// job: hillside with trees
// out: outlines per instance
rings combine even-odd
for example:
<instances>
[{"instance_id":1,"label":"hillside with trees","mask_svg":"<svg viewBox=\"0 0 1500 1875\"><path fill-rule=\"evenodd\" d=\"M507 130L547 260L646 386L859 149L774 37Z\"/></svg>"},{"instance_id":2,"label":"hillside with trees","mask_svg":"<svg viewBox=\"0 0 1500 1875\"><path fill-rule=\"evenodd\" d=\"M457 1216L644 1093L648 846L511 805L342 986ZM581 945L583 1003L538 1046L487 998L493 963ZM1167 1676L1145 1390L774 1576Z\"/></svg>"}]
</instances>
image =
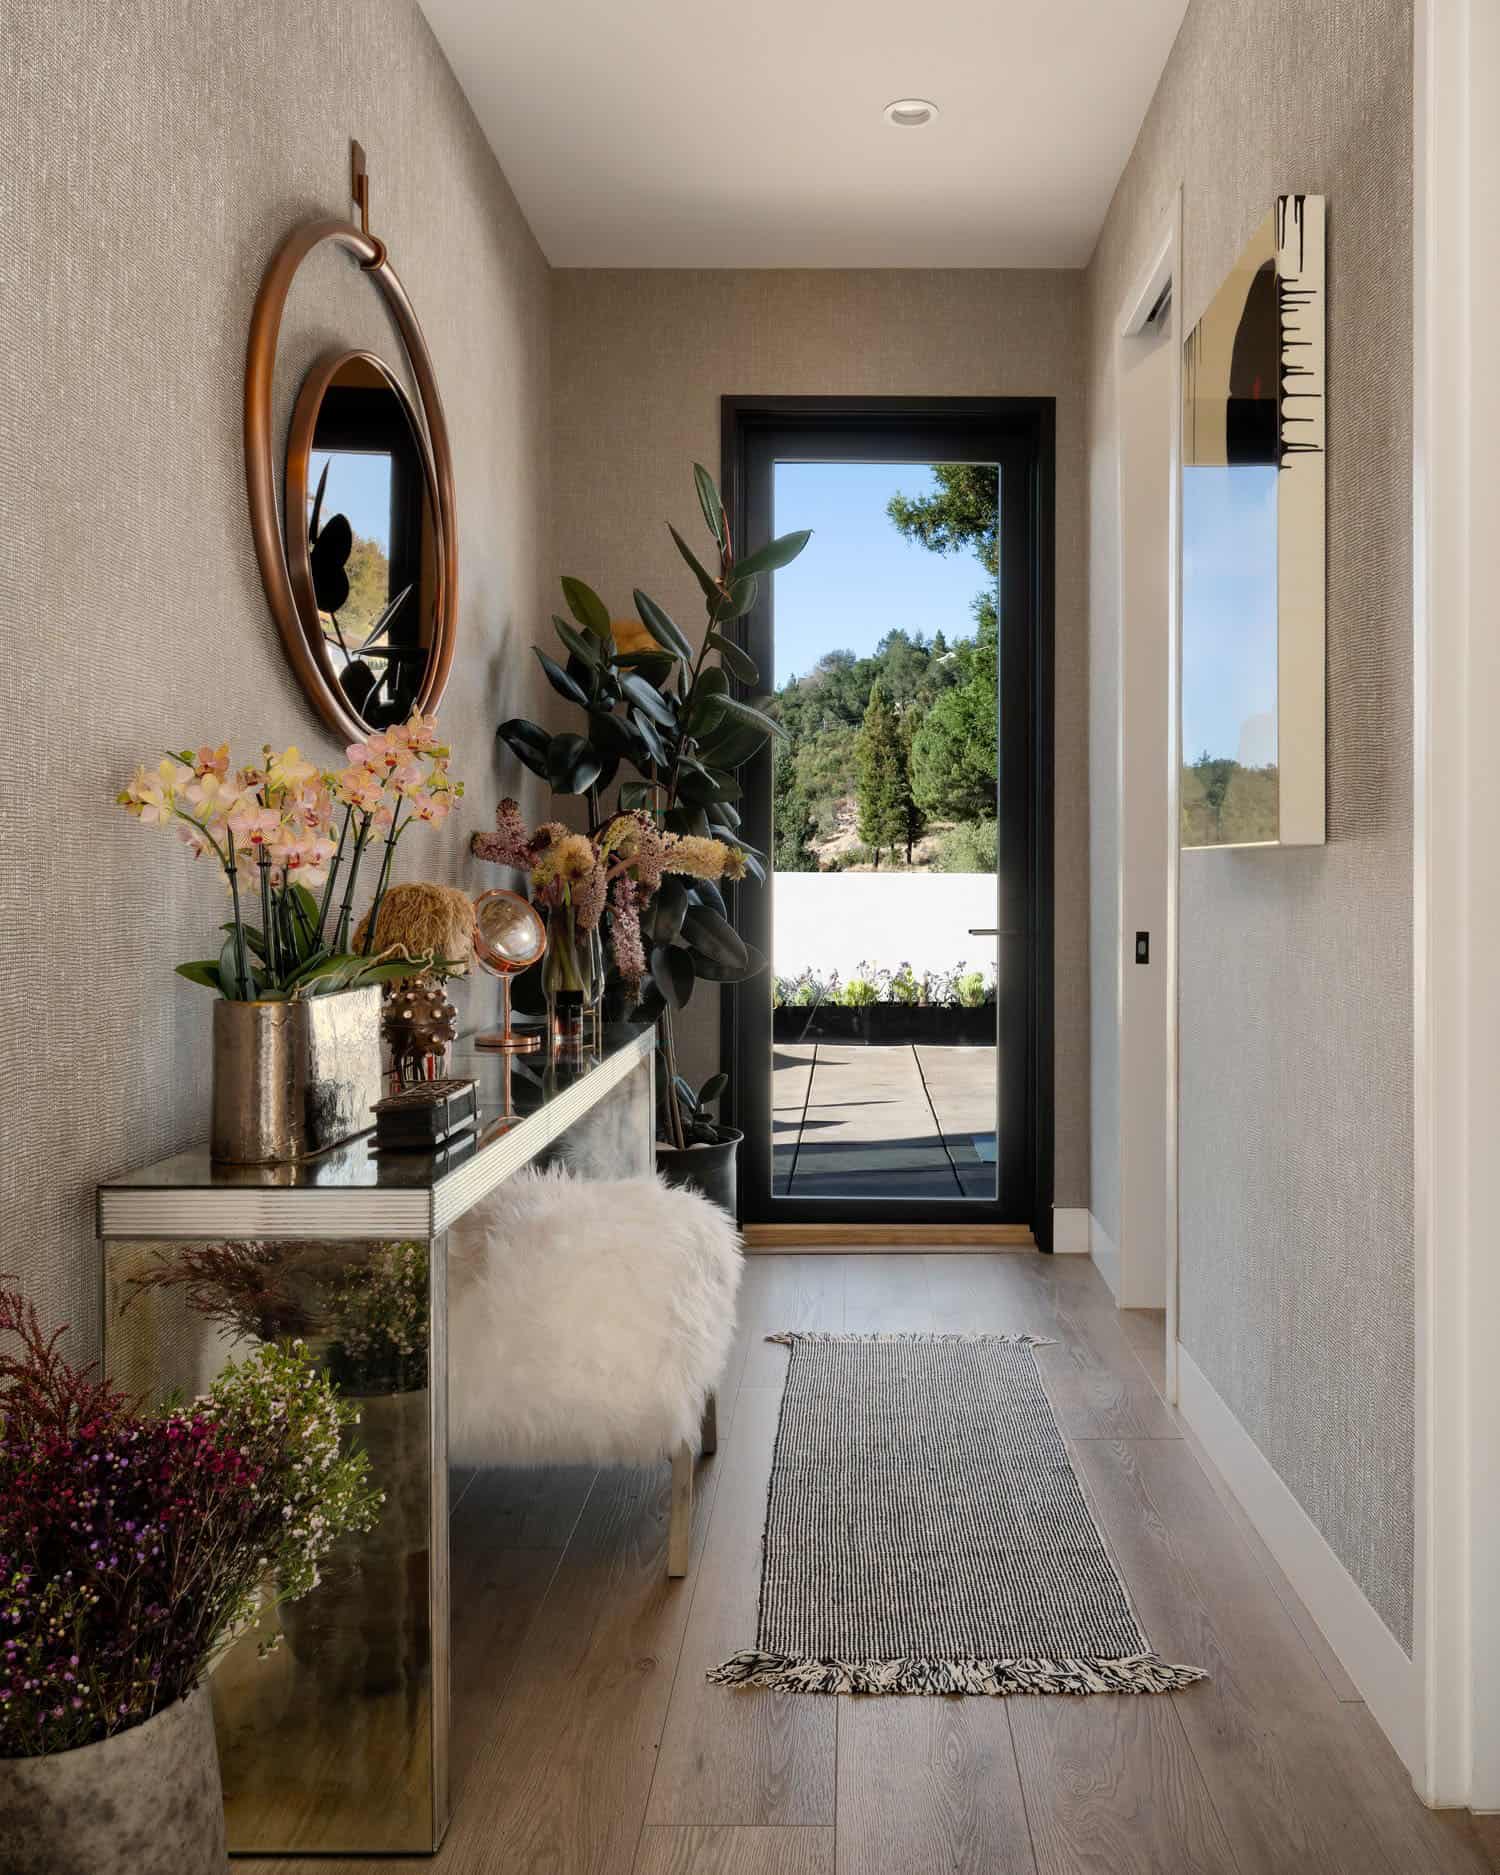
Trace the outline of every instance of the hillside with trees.
<instances>
[{"instance_id":1,"label":"hillside with trees","mask_svg":"<svg viewBox=\"0 0 1500 1875\"><path fill-rule=\"evenodd\" d=\"M992 871L995 853L998 622L993 583L973 599L973 633L950 640L940 629L929 638L921 629L891 631L868 657L843 650L827 653L810 670L780 687L767 707L787 731L774 756L775 865L777 871L932 868L953 871ZM886 513L900 533L937 553L974 552L992 577L997 569L998 472L990 465L936 465L932 495L892 497Z\"/></svg>"},{"instance_id":2,"label":"hillside with trees","mask_svg":"<svg viewBox=\"0 0 1500 1875\"><path fill-rule=\"evenodd\" d=\"M1204 751L1194 762L1183 765L1180 812L1183 845L1191 847L1274 842L1279 834L1279 785L1276 765L1250 767L1228 757L1215 757Z\"/></svg>"}]
</instances>

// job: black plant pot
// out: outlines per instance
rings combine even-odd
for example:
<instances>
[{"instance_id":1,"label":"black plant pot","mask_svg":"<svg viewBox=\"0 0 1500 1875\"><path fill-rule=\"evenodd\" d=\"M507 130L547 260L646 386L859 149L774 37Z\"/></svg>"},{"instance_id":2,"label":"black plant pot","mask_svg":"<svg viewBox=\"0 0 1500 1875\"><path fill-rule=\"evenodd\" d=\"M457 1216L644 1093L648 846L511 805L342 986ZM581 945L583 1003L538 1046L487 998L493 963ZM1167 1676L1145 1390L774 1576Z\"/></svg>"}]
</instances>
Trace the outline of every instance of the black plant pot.
<instances>
[{"instance_id":1,"label":"black plant pot","mask_svg":"<svg viewBox=\"0 0 1500 1875\"><path fill-rule=\"evenodd\" d=\"M670 1185L695 1191L723 1209L732 1220L737 1220L737 1152L744 1135L736 1129L725 1128L728 1137L713 1145L695 1145L679 1149L657 1142L656 1161L658 1173Z\"/></svg>"}]
</instances>

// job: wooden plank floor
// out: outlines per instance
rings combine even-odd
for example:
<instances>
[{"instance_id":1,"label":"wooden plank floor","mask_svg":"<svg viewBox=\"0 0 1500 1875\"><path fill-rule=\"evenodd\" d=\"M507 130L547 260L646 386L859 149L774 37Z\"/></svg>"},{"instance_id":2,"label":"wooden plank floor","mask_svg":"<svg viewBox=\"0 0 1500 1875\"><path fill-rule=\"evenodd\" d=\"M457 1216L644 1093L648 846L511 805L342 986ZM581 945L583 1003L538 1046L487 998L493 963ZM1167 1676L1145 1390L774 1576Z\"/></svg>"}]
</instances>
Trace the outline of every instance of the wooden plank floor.
<instances>
[{"instance_id":1,"label":"wooden plank floor","mask_svg":"<svg viewBox=\"0 0 1500 1875\"><path fill-rule=\"evenodd\" d=\"M418 1865L446 1875L1450 1875L1498 1875L1500 1835L1492 1820L1427 1812L1305 1610L1159 1394L1161 1317L1119 1314L1087 1259L1021 1253L897 1253L758 1257L747 1262L738 1340L720 1408L720 1454L700 1467L692 1571L681 1584L664 1581L668 1473L484 1473L469 1483L455 1510L455 1815L443 1853L433 1860L240 1860L245 1875L328 1869L359 1875ZM1166 1657L1207 1667L1209 1683L1166 1698L834 1699L712 1688L704 1669L754 1639L764 1498L786 1355L762 1336L781 1328L1028 1330L1057 1338L1038 1358L1085 1488L1152 1641Z\"/></svg>"}]
</instances>

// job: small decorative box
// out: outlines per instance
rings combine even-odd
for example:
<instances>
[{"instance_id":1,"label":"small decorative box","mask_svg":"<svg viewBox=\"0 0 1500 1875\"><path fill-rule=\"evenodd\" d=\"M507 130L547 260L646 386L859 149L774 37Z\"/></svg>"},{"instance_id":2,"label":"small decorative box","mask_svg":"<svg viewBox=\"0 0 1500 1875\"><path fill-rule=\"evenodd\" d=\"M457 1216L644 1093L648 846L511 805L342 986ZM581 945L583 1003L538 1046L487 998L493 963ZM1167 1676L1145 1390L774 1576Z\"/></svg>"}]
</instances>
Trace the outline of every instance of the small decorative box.
<instances>
[{"instance_id":1,"label":"small decorative box","mask_svg":"<svg viewBox=\"0 0 1500 1875\"><path fill-rule=\"evenodd\" d=\"M376 1145L383 1149L403 1151L434 1151L476 1125L477 1117L476 1083L473 1079L453 1078L417 1083L374 1103Z\"/></svg>"}]
</instances>

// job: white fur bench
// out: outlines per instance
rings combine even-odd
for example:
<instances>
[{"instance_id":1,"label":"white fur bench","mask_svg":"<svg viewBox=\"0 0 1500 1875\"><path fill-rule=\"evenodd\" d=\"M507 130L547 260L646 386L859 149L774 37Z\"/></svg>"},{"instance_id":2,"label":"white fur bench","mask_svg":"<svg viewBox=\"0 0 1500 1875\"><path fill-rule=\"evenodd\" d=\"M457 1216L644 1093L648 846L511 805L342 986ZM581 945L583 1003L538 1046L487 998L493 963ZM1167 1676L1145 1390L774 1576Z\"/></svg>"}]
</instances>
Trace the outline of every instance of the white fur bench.
<instances>
[{"instance_id":1,"label":"white fur bench","mask_svg":"<svg viewBox=\"0 0 1500 1875\"><path fill-rule=\"evenodd\" d=\"M670 1456L673 1474L667 1574L686 1574L691 1524L694 1454L716 1449L716 1393L733 1339L741 1257L738 1235L724 1213L703 1199L650 1178L582 1180L561 1169L519 1173L466 1215L449 1235L449 1450L455 1464L489 1465L653 1463Z\"/></svg>"}]
</instances>

